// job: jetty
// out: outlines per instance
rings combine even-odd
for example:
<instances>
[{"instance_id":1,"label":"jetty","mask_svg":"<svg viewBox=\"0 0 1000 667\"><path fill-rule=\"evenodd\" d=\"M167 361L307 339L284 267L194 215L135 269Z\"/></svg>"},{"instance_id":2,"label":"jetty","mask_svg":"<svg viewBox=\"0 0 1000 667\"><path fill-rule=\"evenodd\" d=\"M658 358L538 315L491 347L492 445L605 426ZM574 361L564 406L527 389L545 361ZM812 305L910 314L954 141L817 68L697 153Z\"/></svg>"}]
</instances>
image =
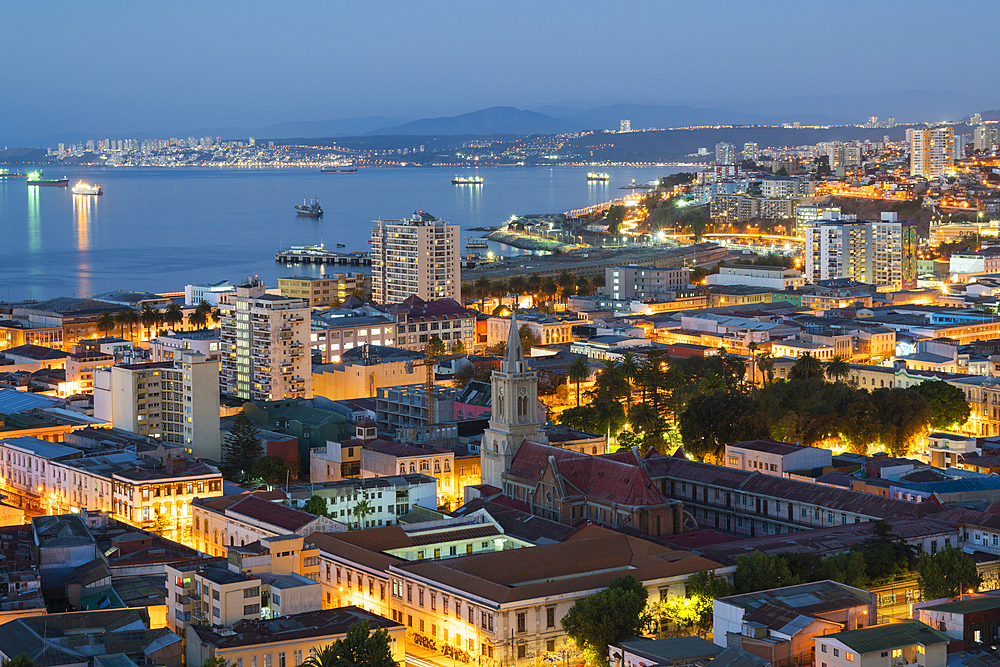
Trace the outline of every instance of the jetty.
<instances>
[{"instance_id":1,"label":"jetty","mask_svg":"<svg viewBox=\"0 0 1000 667\"><path fill-rule=\"evenodd\" d=\"M275 254L275 261L280 263L295 264L323 264L359 266L371 266L371 257L369 252L353 252L345 253L328 250L322 244L310 246L291 246Z\"/></svg>"}]
</instances>

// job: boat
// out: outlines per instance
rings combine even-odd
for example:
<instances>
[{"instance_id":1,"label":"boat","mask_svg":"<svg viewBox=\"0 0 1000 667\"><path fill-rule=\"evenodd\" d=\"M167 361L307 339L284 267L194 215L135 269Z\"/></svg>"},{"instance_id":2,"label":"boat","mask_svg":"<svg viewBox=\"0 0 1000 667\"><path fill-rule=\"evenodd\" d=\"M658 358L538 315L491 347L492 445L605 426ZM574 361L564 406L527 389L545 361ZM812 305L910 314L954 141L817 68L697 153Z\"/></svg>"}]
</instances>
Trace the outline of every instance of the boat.
<instances>
[{"instance_id":1,"label":"boat","mask_svg":"<svg viewBox=\"0 0 1000 667\"><path fill-rule=\"evenodd\" d=\"M307 198L303 198L303 202L302 205L296 205L295 209L298 216L318 218L323 216L323 211L318 202L318 198L313 198L307 202Z\"/></svg>"},{"instance_id":2,"label":"boat","mask_svg":"<svg viewBox=\"0 0 1000 667\"><path fill-rule=\"evenodd\" d=\"M587 177L587 181L610 181L610 175L606 173L588 172Z\"/></svg>"},{"instance_id":3,"label":"boat","mask_svg":"<svg viewBox=\"0 0 1000 667\"><path fill-rule=\"evenodd\" d=\"M68 177L64 177L57 179L44 179L41 171L32 171L27 176L27 184L30 186L43 186L68 187Z\"/></svg>"},{"instance_id":4,"label":"boat","mask_svg":"<svg viewBox=\"0 0 1000 667\"><path fill-rule=\"evenodd\" d=\"M632 179L631 183L621 186L620 189L635 190L639 189L646 190L654 189L654 185L645 184L641 184L637 183L635 179Z\"/></svg>"},{"instance_id":5,"label":"boat","mask_svg":"<svg viewBox=\"0 0 1000 667\"><path fill-rule=\"evenodd\" d=\"M99 185L93 185L86 183L83 181L78 181L72 188L72 193L78 195L102 195L103 191Z\"/></svg>"},{"instance_id":6,"label":"boat","mask_svg":"<svg viewBox=\"0 0 1000 667\"><path fill-rule=\"evenodd\" d=\"M8 169L4 168L0 168L0 179L9 178L23 178L27 176L27 174L20 172L9 171Z\"/></svg>"},{"instance_id":7,"label":"boat","mask_svg":"<svg viewBox=\"0 0 1000 667\"><path fill-rule=\"evenodd\" d=\"M467 248L472 249L478 249L489 248L488 244L487 239L479 237L473 238L466 238L466 244Z\"/></svg>"},{"instance_id":8,"label":"boat","mask_svg":"<svg viewBox=\"0 0 1000 667\"><path fill-rule=\"evenodd\" d=\"M336 246L338 248L342 248L346 247L346 245L341 243L337 243Z\"/></svg>"},{"instance_id":9,"label":"boat","mask_svg":"<svg viewBox=\"0 0 1000 667\"><path fill-rule=\"evenodd\" d=\"M452 182L455 185L482 185L484 181L482 177L476 176L466 177L458 176L456 175Z\"/></svg>"},{"instance_id":10,"label":"boat","mask_svg":"<svg viewBox=\"0 0 1000 667\"><path fill-rule=\"evenodd\" d=\"M329 165L321 168L321 173L329 174L352 173L357 173L358 169L354 164L350 164L348 165Z\"/></svg>"}]
</instances>

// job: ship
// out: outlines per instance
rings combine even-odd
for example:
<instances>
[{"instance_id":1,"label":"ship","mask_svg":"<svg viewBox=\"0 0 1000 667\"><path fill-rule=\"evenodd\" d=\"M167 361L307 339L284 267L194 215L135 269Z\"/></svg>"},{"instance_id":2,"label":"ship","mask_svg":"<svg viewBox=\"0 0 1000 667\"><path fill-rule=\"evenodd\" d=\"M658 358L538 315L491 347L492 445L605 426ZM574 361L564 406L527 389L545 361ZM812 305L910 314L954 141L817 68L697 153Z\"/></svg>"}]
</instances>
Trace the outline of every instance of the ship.
<instances>
[{"instance_id":1,"label":"ship","mask_svg":"<svg viewBox=\"0 0 1000 667\"><path fill-rule=\"evenodd\" d=\"M321 168L321 173L329 174L352 173L357 173L358 169L354 164L350 164L348 165L329 165Z\"/></svg>"},{"instance_id":2,"label":"ship","mask_svg":"<svg viewBox=\"0 0 1000 667\"><path fill-rule=\"evenodd\" d=\"M72 193L76 195L102 195L103 191L99 185L93 185L83 182L85 181L80 181L72 187Z\"/></svg>"},{"instance_id":3,"label":"ship","mask_svg":"<svg viewBox=\"0 0 1000 667\"><path fill-rule=\"evenodd\" d=\"M11 178L22 178L26 177L26 173L11 171L5 168L0 168L0 179Z\"/></svg>"},{"instance_id":4,"label":"ship","mask_svg":"<svg viewBox=\"0 0 1000 667\"><path fill-rule=\"evenodd\" d=\"M631 183L621 186L620 189L635 190L650 190L654 188L653 185L637 183L635 179L632 179Z\"/></svg>"},{"instance_id":5,"label":"ship","mask_svg":"<svg viewBox=\"0 0 1000 667\"><path fill-rule=\"evenodd\" d=\"M27 184L30 186L45 186L68 187L68 177L64 177L57 179L44 179L41 171L32 171L27 176Z\"/></svg>"},{"instance_id":6,"label":"ship","mask_svg":"<svg viewBox=\"0 0 1000 667\"><path fill-rule=\"evenodd\" d=\"M482 177L476 176L469 177L455 176L456 177L452 180L452 184L457 185L482 185L484 181Z\"/></svg>"},{"instance_id":7,"label":"ship","mask_svg":"<svg viewBox=\"0 0 1000 667\"><path fill-rule=\"evenodd\" d=\"M587 181L610 181L610 176L606 173L588 172L587 177Z\"/></svg>"},{"instance_id":8,"label":"ship","mask_svg":"<svg viewBox=\"0 0 1000 667\"><path fill-rule=\"evenodd\" d=\"M475 237L471 238L466 238L466 247L469 249L483 249L488 248L488 244L487 239L479 237Z\"/></svg>"},{"instance_id":9,"label":"ship","mask_svg":"<svg viewBox=\"0 0 1000 667\"><path fill-rule=\"evenodd\" d=\"M295 209L298 216L318 218L323 216L323 211L318 202L318 198L313 198L307 202L307 199L303 198L303 202L302 205L296 205Z\"/></svg>"}]
</instances>

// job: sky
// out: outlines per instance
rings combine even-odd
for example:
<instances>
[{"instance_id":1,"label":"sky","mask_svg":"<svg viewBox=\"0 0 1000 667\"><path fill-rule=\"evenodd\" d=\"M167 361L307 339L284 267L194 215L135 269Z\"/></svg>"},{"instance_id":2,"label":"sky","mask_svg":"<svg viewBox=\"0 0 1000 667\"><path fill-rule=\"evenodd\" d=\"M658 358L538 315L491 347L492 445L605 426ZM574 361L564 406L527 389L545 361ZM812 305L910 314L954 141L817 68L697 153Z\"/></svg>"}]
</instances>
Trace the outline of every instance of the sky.
<instances>
[{"instance_id":1,"label":"sky","mask_svg":"<svg viewBox=\"0 0 1000 667\"><path fill-rule=\"evenodd\" d=\"M137 132L191 132L200 128L255 128L286 121L329 120L371 115L413 118L458 114L496 105L530 108L563 101L666 102L677 100L725 100L757 106L790 97L830 94L849 95L914 90L957 91L999 101L1000 69L990 66L986 55L1000 11L994 1L944 3L921 0L814 1L582 0L559 2L508 0L500 2L273 0L144 2L109 0L94 2L36 0L32 2L0 2L0 42L7 57L0 71L0 143L38 141L59 133L78 132L124 136Z\"/></svg>"}]
</instances>

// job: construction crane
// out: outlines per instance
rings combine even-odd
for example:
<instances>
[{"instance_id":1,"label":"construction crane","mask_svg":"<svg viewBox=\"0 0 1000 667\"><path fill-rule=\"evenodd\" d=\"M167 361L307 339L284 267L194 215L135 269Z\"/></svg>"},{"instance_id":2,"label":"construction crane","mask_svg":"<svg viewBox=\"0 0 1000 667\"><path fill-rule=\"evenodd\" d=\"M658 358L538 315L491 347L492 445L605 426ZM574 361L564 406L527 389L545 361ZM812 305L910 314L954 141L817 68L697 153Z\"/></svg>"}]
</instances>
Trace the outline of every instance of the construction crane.
<instances>
[{"instance_id":1,"label":"construction crane","mask_svg":"<svg viewBox=\"0 0 1000 667\"><path fill-rule=\"evenodd\" d=\"M413 373L415 368L424 367L425 371L425 390L427 406L427 424L435 423L435 417L436 397L434 368L437 364L438 359L437 355L431 353L429 344L425 349L425 359L422 361L410 361L406 362L405 367L407 373Z\"/></svg>"}]
</instances>

